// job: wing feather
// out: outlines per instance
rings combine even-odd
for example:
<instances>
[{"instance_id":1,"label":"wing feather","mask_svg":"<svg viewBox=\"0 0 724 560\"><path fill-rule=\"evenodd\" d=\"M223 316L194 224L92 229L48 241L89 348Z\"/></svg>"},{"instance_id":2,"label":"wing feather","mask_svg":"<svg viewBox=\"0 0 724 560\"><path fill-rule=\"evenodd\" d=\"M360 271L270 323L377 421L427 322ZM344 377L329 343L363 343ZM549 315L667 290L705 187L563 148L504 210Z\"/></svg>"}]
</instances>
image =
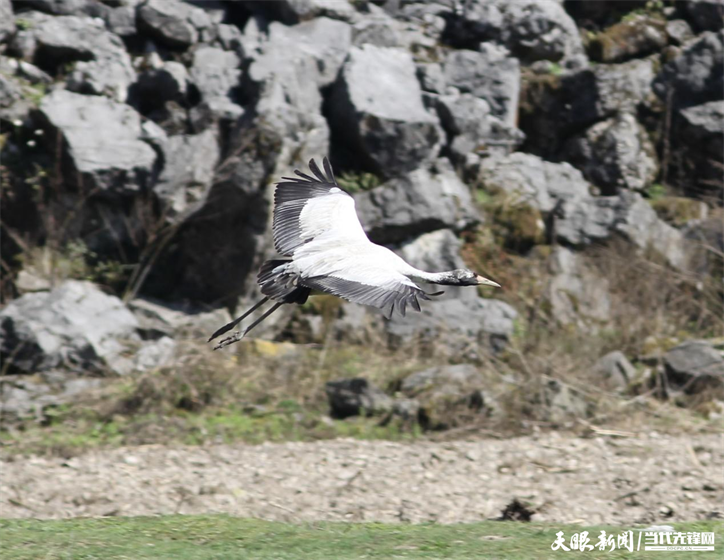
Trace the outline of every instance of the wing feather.
<instances>
[{"instance_id":1,"label":"wing feather","mask_svg":"<svg viewBox=\"0 0 724 560\"><path fill-rule=\"evenodd\" d=\"M401 275L392 275L387 272L388 279L376 281L372 278L364 280L356 280L345 277L333 275L327 275L304 278L299 282L304 286L340 297L354 303L371 306L382 309L390 307L390 317L395 307L404 317L408 305L420 312L420 307L418 299L429 299L424 291L407 278Z\"/></svg>"},{"instance_id":2,"label":"wing feather","mask_svg":"<svg viewBox=\"0 0 724 560\"><path fill-rule=\"evenodd\" d=\"M329 161L325 157L323 164L326 176L313 159L309 161L309 167L314 177L295 169L296 178L283 177L283 181L277 184L275 195L275 203L273 224L274 246L281 255L290 256L300 247L308 243L321 235L328 234L342 242L346 240L358 241L367 239L355 211L354 199L337 185Z\"/></svg>"}]
</instances>

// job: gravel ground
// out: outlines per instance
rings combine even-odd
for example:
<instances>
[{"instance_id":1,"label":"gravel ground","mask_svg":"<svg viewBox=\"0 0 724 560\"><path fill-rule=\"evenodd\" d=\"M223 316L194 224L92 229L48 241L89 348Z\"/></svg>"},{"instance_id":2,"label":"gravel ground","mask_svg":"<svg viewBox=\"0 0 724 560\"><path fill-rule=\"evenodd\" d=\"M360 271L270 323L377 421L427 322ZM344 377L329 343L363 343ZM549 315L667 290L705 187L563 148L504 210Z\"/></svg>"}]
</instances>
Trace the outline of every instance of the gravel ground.
<instances>
[{"instance_id":1,"label":"gravel ground","mask_svg":"<svg viewBox=\"0 0 724 560\"><path fill-rule=\"evenodd\" d=\"M653 434L626 438L600 437L584 439L547 434L536 437L444 443L422 442L407 444L378 441L337 440L308 443L182 447L148 446L99 451L66 460L58 458L20 458L0 463L0 517L60 518L86 516L221 513L283 521L338 520L361 521L464 522L496 517L515 497L533 504L537 511L534 521L629 524L704 519L724 512L724 436L708 434L688 437Z\"/></svg>"}]
</instances>

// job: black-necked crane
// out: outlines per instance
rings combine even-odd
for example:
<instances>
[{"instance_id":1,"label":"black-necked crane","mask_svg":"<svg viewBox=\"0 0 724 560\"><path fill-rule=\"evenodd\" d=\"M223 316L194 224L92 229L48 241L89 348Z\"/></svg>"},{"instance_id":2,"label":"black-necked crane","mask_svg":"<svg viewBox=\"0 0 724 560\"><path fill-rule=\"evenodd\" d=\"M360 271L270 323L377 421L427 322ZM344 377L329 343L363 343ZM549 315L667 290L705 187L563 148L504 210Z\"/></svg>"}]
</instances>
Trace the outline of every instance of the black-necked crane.
<instances>
[{"instance_id":1,"label":"black-necked crane","mask_svg":"<svg viewBox=\"0 0 724 560\"><path fill-rule=\"evenodd\" d=\"M273 233L275 250L286 258L268 260L263 264L258 275L258 282L265 297L236 319L219 329L210 337L210 341L229 331L271 298L275 304L243 331L221 340L215 349L237 342L283 304L303 304L314 290L338 296L351 302L388 310L390 318L395 309L404 316L408 305L420 312L419 299L429 300L432 295L425 292L416 282L457 286L500 285L468 269L431 273L414 268L389 249L371 242L364 231L355 210L355 200L336 183L329 160L323 158L324 174L313 159L308 164L313 177L295 169L296 178L283 177L277 185L274 198Z\"/></svg>"}]
</instances>

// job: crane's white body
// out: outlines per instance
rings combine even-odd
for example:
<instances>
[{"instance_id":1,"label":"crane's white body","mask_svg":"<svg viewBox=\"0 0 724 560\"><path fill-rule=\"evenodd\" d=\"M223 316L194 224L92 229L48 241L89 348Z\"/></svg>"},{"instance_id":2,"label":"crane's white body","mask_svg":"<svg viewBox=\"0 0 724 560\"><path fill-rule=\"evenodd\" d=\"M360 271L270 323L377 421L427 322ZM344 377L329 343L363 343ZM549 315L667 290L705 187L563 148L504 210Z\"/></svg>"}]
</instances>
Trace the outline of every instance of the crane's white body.
<instances>
[{"instance_id":1,"label":"crane's white body","mask_svg":"<svg viewBox=\"0 0 724 560\"><path fill-rule=\"evenodd\" d=\"M412 277L421 279L427 274L411 266L389 249L372 243L364 231L355 211L355 200L337 187L331 189L328 195L309 200L300 215L301 237L311 240L297 248L293 253L289 268L299 274L302 279L323 276L330 276L354 282L359 282L372 286L392 286L398 283L415 287Z\"/></svg>"}]
</instances>

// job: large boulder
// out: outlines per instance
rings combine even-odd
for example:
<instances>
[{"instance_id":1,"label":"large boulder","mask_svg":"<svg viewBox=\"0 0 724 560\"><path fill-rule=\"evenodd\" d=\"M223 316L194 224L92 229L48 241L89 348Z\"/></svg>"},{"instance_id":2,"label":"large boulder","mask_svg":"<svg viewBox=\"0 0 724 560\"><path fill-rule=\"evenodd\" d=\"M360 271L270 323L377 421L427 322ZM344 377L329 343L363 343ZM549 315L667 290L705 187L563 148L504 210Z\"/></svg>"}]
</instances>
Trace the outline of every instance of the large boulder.
<instances>
[{"instance_id":1,"label":"large boulder","mask_svg":"<svg viewBox=\"0 0 724 560\"><path fill-rule=\"evenodd\" d=\"M653 59L633 60L619 64L599 64L589 68L557 76L549 74L526 74L521 94L519 126L527 136L523 149L548 158L557 158L566 139L583 131L597 122L614 116L618 113L627 112L635 114L639 109L649 105L653 97L652 84L655 75Z\"/></svg>"},{"instance_id":2,"label":"large boulder","mask_svg":"<svg viewBox=\"0 0 724 560\"><path fill-rule=\"evenodd\" d=\"M12 5L10 0L0 0L0 43L2 43L15 33L15 25Z\"/></svg>"},{"instance_id":3,"label":"large boulder","mask_svg":"<svg viewBox=\"0 0 724 560\"><path fill-rule=\"evenodd\" d=\"M484 100L468 93L457 95L443 95L438 97L436 101L436 108L443 127L447 134L448 143L447 148L455 162L464 162L468 154L488 155L497 154L506 154L518 147L524 141L524 135L520 130L506 123L491 113L490 105Z\"/></svg>"},{"instance_id":4,"label":"large boulder","mask_svg":"<svg viewBox=\"0 0 724 560\"><path fill-rule=\"evenodd\" d=\"M184 303L163 304L163 302L147 298L139 297L128 301L128 307L135 316L139 324L139 332L145 340L156 340L193 338L197 339L213 332L221 325L228 323L232 319L227 309L221 308L210 310L206 307L195 306Z\"/></svg>"},{"instance_id":5,"label":"large boulder","mask_svg":"<svg viewBox=\"0 0 724 560\"><path fill-rule=\"evenodd\" d=\"M675 177L690 195L701 196L711 195L722 199L722 171L724 163L724 101L718 100L684 109L680 112L676 127L676 132L672 139L681 157L672 162L673 171L670 176Z\"/></svg>"},{"instance_id":6,"label":"large boulder","mask_svg":"<svg viewBox=\"0 0 724 560\"><path fill-rule=\"evenodd\" d=\"M90 282L67 281L51 291L26 294L8 304L0 313L0 349L4 361L8 360L10 371L32 373L61 367L84 373L90 371L101 372L108 368L125 371L121 354L124 349L121 340L136 338L138 323L133 315L117 297L105 294Z\"/></svg>"},{"instance_id":7,"label":"large boulder","mask_svg":"<svg viewBox=\"0 0 724 560\"><path fill-rule=\"evenodd\" d=\"M148 0L137 10L137 21L140 30L147 33L165 45L174 48L186 48L196 43L201 39L207 39L212 27L212 21L204 10L178 0Z\"/></svg>"},{"instance_id":8,"label":"large boulder","mask_svg":"<svg viewBox=\"0 0 724 560\"><path fill-rule=\"evenodd\" d=\"M611 119L595 124L582 135L570 139L564 148L563 158L582 171L587 180L600 187L603 194L609 195L616 194L621 188L642 191L652 183L658 173L658 167L655 149L646 131L631 113L623 113Z\"/></svg>"},{"instance_id":9,"label":"large boulder","mask_svg":"<svg viewBox=\"0 0 724 560\"><path fill-rule=\"evenodd\" d=\"M30 12L22 17L28 21L28 27L23 32L33 42L32 61L52 75L56 74L58 69L69 63L73 65L68 77L68 87L73 90L88 93L107 95L121 102L126 101L128 87L135 81L135 74L128 54L120 37L106 30L102 21L93 18L70 16L58 16L54 17L35 12Z\"/></svg>"},{"instance_id":10,"label":"large boulder","mask_svg":"<svg viewBox=\"0 0 724 560\"><path fill-rule=\"evenodd\" d=\"M289 27L276 22L270 24L268 39L263 45L260 54L251 54L253 61L249 69L251 80L262 81L271 74L288 73L300 58L311 58L314 63L306 79L312 81L318 87L326 87L335 81L351 45L351 29L348 24L324 17Z\"/></svg>"},{"instance_id":11,"label":"large boulder","mask_svg":"<svg viewBox=\"0 0 724 560\"><path fill-rule=\"evenodd\" d=\"M459 178L446 160L441 159L436 161L436 170L418 169L402 177L388 181L380 187L355 195L358 215L370 238L379 243L397 243L436 229L449 228L458 231L477 223L480 219L473 205L469 189Z\"/></svg>"},{"instance_id":12,"label":"large boulder","mask_svg":"<svg viewBox=\"0 0 724 560\"><path fill-rule=\"evenodd\" d=\"M480 165L478 178L480 186L490 194L505 193L508 198L522 204L526 204L545 213L549 213L558 206L568 201L578 201L589 197L590 186L579 171L567 163L554 163L545 161L534 155L522 153L514 153L506 157L484 159Z\"/></svg>"},{"instance_id":13,"label":"large boulder","mask_svg":"<svg viewBox=\"0 0 724 560\"><path fill-rule=\"evenodd\" d=\"M511 126L515 126L520 88L520 70L518 60L511 57L505 49L487 43L481 45L479 51L463 50L452 50L445 59L443 66L445 82L450 86L454 86L464 93L470 93L484 100L489 104L492 114Z\"/></svg>"},{"instance_id":14,"label":"large boulder","mask_svg":"<svg viewBox=\"0 0 724 560\"><path fill-rule=\"evenodd\" d=\"M664 65L656 77L653 86L655 92L663 101L672 103L675 108L683 108L721 99L724 86L724 30L716 33L706 31L694 42L683 48L678 56Z\"/></svg>"},{"instance_id":15,"label":"large boulder","mask_svg":"<svg viewBox=\"0 0 724 560\"><path fill-rule=\"evenodd\" d=\"M130 107L104 97L82 95L63 90L57 90L43 98L39 108L47 124L49 138L62 137L62 147L66 155L65 162L68 167L66 177L73 181L83 181L86 187L106 192L120 193L124 192L133 193L149 185L153 175L157 154L143 139L140 115Z\"/></svg>"},{"instance_id":16,"label":"large boulder","mask_svg":"<svg viewBox=\"0 0 724 560\"><path fill-rule=\"evenodd\" d=\"M480 42L495 41L505 46L518 58L527 63L543 60L559 61L583 55L583 47L577 27L560 2L553 0L475 0L464 4L459 16L447 18L450 24L445 36L447 40L459 46L473 46Z\"/></svg>"},{"instance_id":17,"label":"large boulder","mask_svg":"<svg viewBox=\"0 0 724 560\"><path fill-rule=\"evenodd\" d=\"M652 250L662 256L667 263L675 268L682 269L686 268L687 260L686 242L683 234L659 218L649 203L638 194L625 191L618 196L602 197L591 197L562 204L557 210L553 226L553 237L564 244L576 246L585 245L619 236L628 241L641 250Z\"/></svg>"},{"instance_id":18,"label":"large boulder","mask_svg":"<svg viewBox=\"0 0 724 560\"><path fill-rule=\"evenodd\" d=\"M517 312L508 304L498 300L478 298L472 300L452 299L448 300L425 302L420 313L410 313L405 317L395 315L384 325L392 347L402 347L412 344L418 344L425 352L448 356L465 356L471 359L479 359L481 346L484 351L499 351L504 349L513 333Z\"/></svg>"},{"instance_id":19,"label":"large boulder","mask_svg":"<svg viewBox=\"0 0 724 560\"><path fill-rule=\"evenodd\" d=\"M687 393L698 393L713 388L721 388L724 384L724 358L721 352L706 341L700 340L691 340L681 344L670 350L664 356L664 364L667 377L672 385L682 389Z\"/></svg>"},{"instance_id":20,"label":"large boulder","mask_svg":"<svg viewBox=\"0 0 724 560\"><path fill-rule=\"evenodd\" d=\"M434 157L440 136L438 119L425 110L413 60L410 54L403 50L365 45L361 48L353 47L332 92L330 106L330 124L361 165L380 175L388 177L402 174L412 170Z\"/></svg>"}]
</instances>

